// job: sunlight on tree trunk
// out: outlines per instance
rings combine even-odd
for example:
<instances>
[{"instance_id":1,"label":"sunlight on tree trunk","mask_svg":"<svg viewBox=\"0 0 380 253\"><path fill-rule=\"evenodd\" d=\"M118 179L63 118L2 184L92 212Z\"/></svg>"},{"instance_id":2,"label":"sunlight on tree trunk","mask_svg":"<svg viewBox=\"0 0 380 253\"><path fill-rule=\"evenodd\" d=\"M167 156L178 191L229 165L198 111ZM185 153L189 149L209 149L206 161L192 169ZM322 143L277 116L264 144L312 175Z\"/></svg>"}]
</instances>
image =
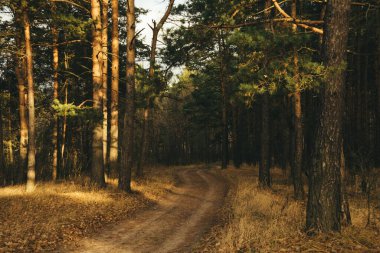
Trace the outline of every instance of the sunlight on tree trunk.
<instances>
[{"instance_id":1,"label":"sunlight on tree trunk","mask_svg":"<svg viewBox=\"0 0 380 253\"><path fill-rule=\"evenodd\" d=\"M26 68L25 67L25 60L22 59L22 55L24 55L21 38L21 34L17 33L20 35L16 35L16 39L15 39L18 50L16 57L16 64L15 71L17 80L18 92L19 115L20 125L20 148L19 153L20 157L19 166L17 174L17 182L23 182L27 164L27 157L28 135L28 130L26 106L26 98L27 96L25 84L26 73L25 72Z\"/></svg>"},{"instance_id":2,"label":"sunlight on tree trunk","mask_svg":"<svg viewBox=\"0 0 380 253\"><path fill-rule=\"evenodd\" d=\"M58 94L59 83L58 82L58 70L59 62L58 39L58 30L53 21L51 30L53 38L53 100L57 100L59 99ZM55 112L54 119L53 135L52 142L53 150L52 173L52 180L57 180L58 156L58 117L56 113ZM56 6L54 2L52 2L52 10L54 16L56 11Z\"/></svg>"},{"instance_id":3,"label":"sunlight on tree trunk","mask_svg":"<svg viewBox=\"0 0 380 253\"><path fill-rule=\"evenodd\" d=\"M118 117L119 113L119 54L119 40L118 19L119 15L118 0L111 0L112 14L112 40L111 44L112 48L112 65L111 67L112 71L111 94L111 101L110 105L111 113L110 136L109 166L111 172L113 173L117 171L118 161L118 150L119 128L119 121Z\"/></svg>"},{"instance_id":4,"label":"sunlight on tree trunk","mask_svg":"<svg viewBox=\"0 0 380 253\"><path fill-rule=\"evenodd\" d=\"M102 0L102 11L101 15L102 23L102 77L102 93L103 99L102 97L103 113L103 156L104 168L107 169L109 160L108 145L108 98L107 100L108 94L108 14L109 0Z\"/></svg>"},{"instance_id":5,"label":"sunlight on tree trunk","mask_svg":"<svg viewBox=\"0 0 380 253\"><path fill-rule=\"evenodd\" d=\"M24 30L25 42L26 54L27 68L26 68L28 88L28 132L29 136L28 145L28 153L27 178L26 191L30 192L34 191L35 187L36 170L35 169L36 144L35 125L35 114L34 93L33 70L33 56L31 44L31 40L30 23L28 15L28 6L26 0L22 0L23 18Z\"/></svg>"},{"instance_id":6,"label":"sunlight on tree trunk","mask_svg":"<svg viewBox=\"0 0 380 253\"><path fill-rule=\"evenodd\" d=\"M95 124L93 131L92 146L92 179L94 183L101 187L105 186L104 172L103 153L103 134L101 117L102 113L102 32L100 5L98 0L91 0L91 16L93 21L92 28L92 46L93 50L92 57L92 69L93 91L93 108L96 115Z\"/></svg>"}]
</instances>

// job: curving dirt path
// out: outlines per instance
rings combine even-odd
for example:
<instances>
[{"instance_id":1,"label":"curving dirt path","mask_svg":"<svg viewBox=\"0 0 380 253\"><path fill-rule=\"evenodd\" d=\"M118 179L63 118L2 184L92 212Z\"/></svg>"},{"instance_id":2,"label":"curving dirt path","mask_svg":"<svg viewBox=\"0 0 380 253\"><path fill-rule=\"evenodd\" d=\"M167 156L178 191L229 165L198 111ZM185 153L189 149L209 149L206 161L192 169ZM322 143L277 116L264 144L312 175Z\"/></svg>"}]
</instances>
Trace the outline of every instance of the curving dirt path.
<instances>
[{"instance_id":1,"label":"curving dirt path","mask_svg":"<svg viewBox=\"0 0 380 253\"><path fill-rule=\"evenodd\" d=\"M80 243L81 246L74 252L101 253L105 253L109 252L116 253L134 253L153 252L157 253L170 252L190 252L191 248L210 227L215 219L216 213L223 203L226 190L226 184L223 179L205 170L197 169L188 169L177 172L181 182L182 183L164 198L154 207L139 214L133 219L122 222L95 235L91 238L85 239Z\"/></svg>"}]
</instances>

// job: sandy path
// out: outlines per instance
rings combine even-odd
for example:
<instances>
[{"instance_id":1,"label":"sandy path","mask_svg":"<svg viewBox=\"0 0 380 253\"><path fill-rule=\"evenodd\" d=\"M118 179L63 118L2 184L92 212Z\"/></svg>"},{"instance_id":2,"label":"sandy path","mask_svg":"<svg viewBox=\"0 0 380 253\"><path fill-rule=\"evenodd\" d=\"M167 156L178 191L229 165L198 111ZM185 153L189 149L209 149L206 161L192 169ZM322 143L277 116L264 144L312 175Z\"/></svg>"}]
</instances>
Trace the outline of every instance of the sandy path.
<instances>
[{"instance_id":1,"label":"sandy path","mask_svg":"<svg viewBox=\"0 0 380 253\"><path fill-rule=\"evenodd\" d=\"M226 190L225 182L219 177L205 170L197 169L189 169L178 172L178 175L182 183L158 203L158 205L137 215L134 219L124 221L112 228L109 228L90 238L82 240L81 245L75 252L100 253L104 253L108 252L112 253L131 252L135 253L150 252L160 253L167 252L190 252L192 247L207 230L211 226L217 211L222 204Z\"/></svg>"}]
</instances>

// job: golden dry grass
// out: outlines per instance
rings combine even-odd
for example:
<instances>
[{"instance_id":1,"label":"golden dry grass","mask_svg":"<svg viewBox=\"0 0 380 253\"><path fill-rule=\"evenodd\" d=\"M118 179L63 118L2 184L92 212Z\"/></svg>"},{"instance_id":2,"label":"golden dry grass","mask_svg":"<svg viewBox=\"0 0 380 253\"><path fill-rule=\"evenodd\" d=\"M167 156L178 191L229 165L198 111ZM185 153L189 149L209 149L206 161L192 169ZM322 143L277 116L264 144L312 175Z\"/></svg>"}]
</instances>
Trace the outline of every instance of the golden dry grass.
<instances>
[{"instance_id":1,"label":"golden dry grass","mask_svg":"<svg viewBox=\"0 0 380 253\"><path fill-rule=\"evenodd\" d=\"M213 234L211 239L207 239L201 252L310 252L380 252L380 226L366 228L367 210L363 197L355 197L350 200L353 225L349 227L345 227L340 234L319 235L314 237L309 237L304 233L305 213L305 202L297 202L292 199L292 187L282 183L287 181L280 170L273 170L274 184L272 190L262 190L257 187L257 169L247 167L239 170L230 169L221 173L231 180L232 186L228 195L226 205L227 209L224 226L219 226Z\"/></svg>"},{"instance_id":2,"label":"golden dry grass","mask_svg":"<svg viewBox=\"0 0 380 253\"><path fill-rule=\"evenodd\" d=\"M75 180L77 181L56 184L48 183L38 184L34 193L25 193L24 186L13 186L0 189L0 252L54 252L58 247L74 245L80 238L91 234L106 224L111 224L131 216L139 210L152 204L168 190L172 188L174 184L173 169L154 169L149 172L149 178L133 183L133 188L138 192L129 196L111 186L117 184L117 180L109 180L110 186L104 190L97 190L87 185L88 180Z\"/></svg>"}]
</instances>

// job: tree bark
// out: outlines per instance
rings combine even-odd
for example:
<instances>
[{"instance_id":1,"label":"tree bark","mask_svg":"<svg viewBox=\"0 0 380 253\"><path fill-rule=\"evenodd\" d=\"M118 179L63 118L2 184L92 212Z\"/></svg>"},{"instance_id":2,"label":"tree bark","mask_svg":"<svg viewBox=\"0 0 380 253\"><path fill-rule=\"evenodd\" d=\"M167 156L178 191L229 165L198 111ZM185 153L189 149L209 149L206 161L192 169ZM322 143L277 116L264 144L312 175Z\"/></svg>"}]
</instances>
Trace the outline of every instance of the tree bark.
<instances>
[{"instance_id":1,"label":"tree bark","mask_svg":"<svg viewBox=\"0 0 380 253\"><path fill-rule=\"evenodd\" d=\"M111 101L110 105L111 113L110 138L109 164L110 171L115 172L117 171L118 161L118 150L119 128L118 118L119 112L119 50L119 40L118 19L119 15L118 0L111 0L112 16L112 54L112 59L111 68L112 72L111 93Z\"/></svg>"},{"instance_id":2,"label":"tree bark","mask_svg":"<svg viewBox=\"0 0 380 253\"><path fill-rule=\"evenodd\" d=\"M269 93L267 90L262 96L262 104L261 111L262 115L261 120L262 118L261 127L261 137L260 144L261 142L260 152L259 175L259 186L263 188L270 187L271 183L270 172L270 161L269 140L270 142L269 133L269 118L270 114L269 105Z\"/></svg>"},{"instance_id":3,"label":"tree bark","mask_svg":"<svg viewBox=\"0 0 380 253\"><path fill-rule=\"evenodd\" d=\"M156 54L156 50L159 31L161 30L163 26L170 14L174 4L174 0L170 0L168 7L165 13L159 22L160 23L153 22L153 25L152 29L153 33L151 45L150 59L149 76L150 83L152 86L155 73ZM136 172L139 177L143 177L143 172L144 160L146 157L146 150L148 145L148 141L147 134L149 127L150 108L151 106L152 100L149 94L146 100L146 106L144 109L143 127L142 132L140 153L138 159L137 168Z\"/></svg>"},{"instance_id":4,"label":"tree bark","mask_svg":"<svg viewBox=\"0 0 380 253\"><path fill-rule=\"evenodd\" d=\"M102 124L100 119L99 119L102 114L102 35L101 28L102 30L101 20L100 5L98 0L91 0L91 16L93 21L92 28L92 46L93 50L92 55L92 69L93 91L93 109L95 112L97 117L96 117L93 131L92 144L92 179L94 183L101 187L105 186L104 172L103 153L103 137Z\"/></svg>"},{"instance_id":5,"label":"tree bark","mask_svg":"<svg viewBox=\"0 0 380 253\"><path fill-rule=\"evenodd\" d=\"M222 131L221 146L221 150L222 160L221 169L226 169L228 165L229 161L229 150L228 127L228 97L226 84L225 57L224 46L223 35L221 31L219 42L219 47L220 69L220 83L222 95Z\"/></svg>"},{"instance_id":6,"label":"tree bark","mask_svg":"<svg viewBox=\"0 0 380 253\"><path fill-rule=\"evenodd\" d=\"M28 131L26 107L26 97L27 97L25 85L25 79L26 75L25 70L26 70L25 65L25 61L21 59L23 54L24 55L22 43L21 35L15 37L17 49L18 47L18 52L16 56L16 66L15 71L18 84L19 109L20 131L20 147L19 156L20 154L19 168L17 174L17 182L23 182L24 180L27 163L27 159L28 135Z\"/></svg>"},{"instance_id":7,"label":"tree bark","mask_svg":"<svg viewBox=\"0 0 380 253\"><path fill-rule=\"evenodd\" d=\"M348 37L348 30L349 20L348 16L350 8L350 0L345 0L337 1L329 0L327 4L325 19L324 38L323 53L324 51L324 64L326 69L325 84L323 94L322 111L317 133L313 157L312 166L309 177L309 189L307 211L306 227L309 233L335 231L340 231L341 227L341 177L340 173L341 163L342 127L343 113L344 105L343 96L345 80L346 60L346 52Z\"/></svg>"},{"instance_id":8,"label":"tree bark","mask_svg":"<svg viewBox=\"0 0 380 253\"><path fill-rule=\"evenodd\" d=\"M128 0L127 7L127 58L126 75L127 85L126 89L127 91L126 112L124 116L123 142L122 161L120 171L119 188L127 192L131 192L131 174L133 163L134 131L135 109L135 59L136 55L135 48L135 4L134 0Z\"/></svg>"},{"instance_id":9,"label":"tree bark","mask_svg":"<svg viewBox=\"0 0 380 253\"><path fill-rule=\"evenodd\" d=\"M352 224L351 216L350 211L347 193L346 186L347 181L346 178L346 173L345 158L343 144L342 142L341 153L341 158L340 156L341 161L340 172L342 184L341 182L341 218L342 224L347 226Z\"/></svg>"},{"instance_id":10,"label":"tree bark","mask_svg":"<svg viewBox=\"0 0 380 253\"><path fill-rule=\"evenodd\" d=\"M28 132L29 136L28 145L27 174L27 178L26 191L29 192L34 191L35 187L35 180L36 176L35 167L36 142L35 127L35 113L34 92L33 69L33 56L31 44L31 40L30 23L28 15L28 5L26 0L22 0L23 19L24 29L27 68L26 69L28 89Z\"/></svg>"},{"instance_id":11,"label":"tree bark","mask_svg":"<svg viewBox=\"0 0 380 253\"><path fill-rule=\"evenodd\" d=\"M102 38L102 93L103 105L102 103L103 109L103 158L104 168L107 168L109 159L108 148L108 109L107 105L108 87L108 14L109 0L102 0L102 7L101 16L102 30L101 34Z\"/></svg>"},{"instance_id":12,"label":"tree bark","mask_svg":"<svg viewBox=\"0 0 380 253\"><path fill-rule=\"evenodd\" d=\"M59 100L58 93L59 84L58 81L58 70L59 62L58 39L58 30L53 21L52 25L53 47L53 100ZM53 150L52 173L52 179L54 182L57 178L58 158L58 117L55 113L54 118L53 137L52 140ZM52 10L54 16L56 11L56 6L54 2L52 2Z\"/></svg>"},{"instance_id":13,"label":"tree bark","mask_svg":"<svg viewBox=\"0 0 380 253\"><path fill-rule=\"evenodd\" d=\"M303 160L302 162L303 154L303 135L302 114L301 91L299 84L299 64L298 53L297 48L293 48L294 53L293 57L294 69L295 88L294 95L294 120L295 140L293 170L292 176L293 174L294 195L295 199L299 200L304 198L304 192L302 178L302 168ZM292 0L292 18L297 18L297 0ZM297 26L293 24L292 29L295 34L297 31Z\"/></svg>"},{"instance_id":14,"label":"tree bark","mask_svg":"<svg viewBox=\"0 0 380 253\"><path fill-rule=\"evenodd\" d=\"M376 36L378 41L377 44L376 65L375 74L376 72L376 77L377 97L377 117L376 144L376 153L375 157L377 158L376 161L377 167L380 167L380 25L378 25L377 28L377 32ZM377 14L377 23L380 24L380 9L378 9Z\"/></svg>"},{"instance_id":15,"label":"tree bark","mask_svg":"<svg viewBox=\"0 0 380 253\"><path fill-rule=\"evenodd\" d=\"M270 98L269 97L269 91L265 91L265 92L262 96L261 115L262 119L261 126L261 136L260 145L261 143L260 152L259 175L259 186L265 188L270 187L271 183L270 172L270 154L269 143L270 139L269 126L269 118L270 114L269 103ZM265 19L270 19L271 10L269 8L271 5L271 0L265 0L265 11L264 13ZM265 25L265 30L270 33L270 22Z\"/></svg>"}]
</instances>

